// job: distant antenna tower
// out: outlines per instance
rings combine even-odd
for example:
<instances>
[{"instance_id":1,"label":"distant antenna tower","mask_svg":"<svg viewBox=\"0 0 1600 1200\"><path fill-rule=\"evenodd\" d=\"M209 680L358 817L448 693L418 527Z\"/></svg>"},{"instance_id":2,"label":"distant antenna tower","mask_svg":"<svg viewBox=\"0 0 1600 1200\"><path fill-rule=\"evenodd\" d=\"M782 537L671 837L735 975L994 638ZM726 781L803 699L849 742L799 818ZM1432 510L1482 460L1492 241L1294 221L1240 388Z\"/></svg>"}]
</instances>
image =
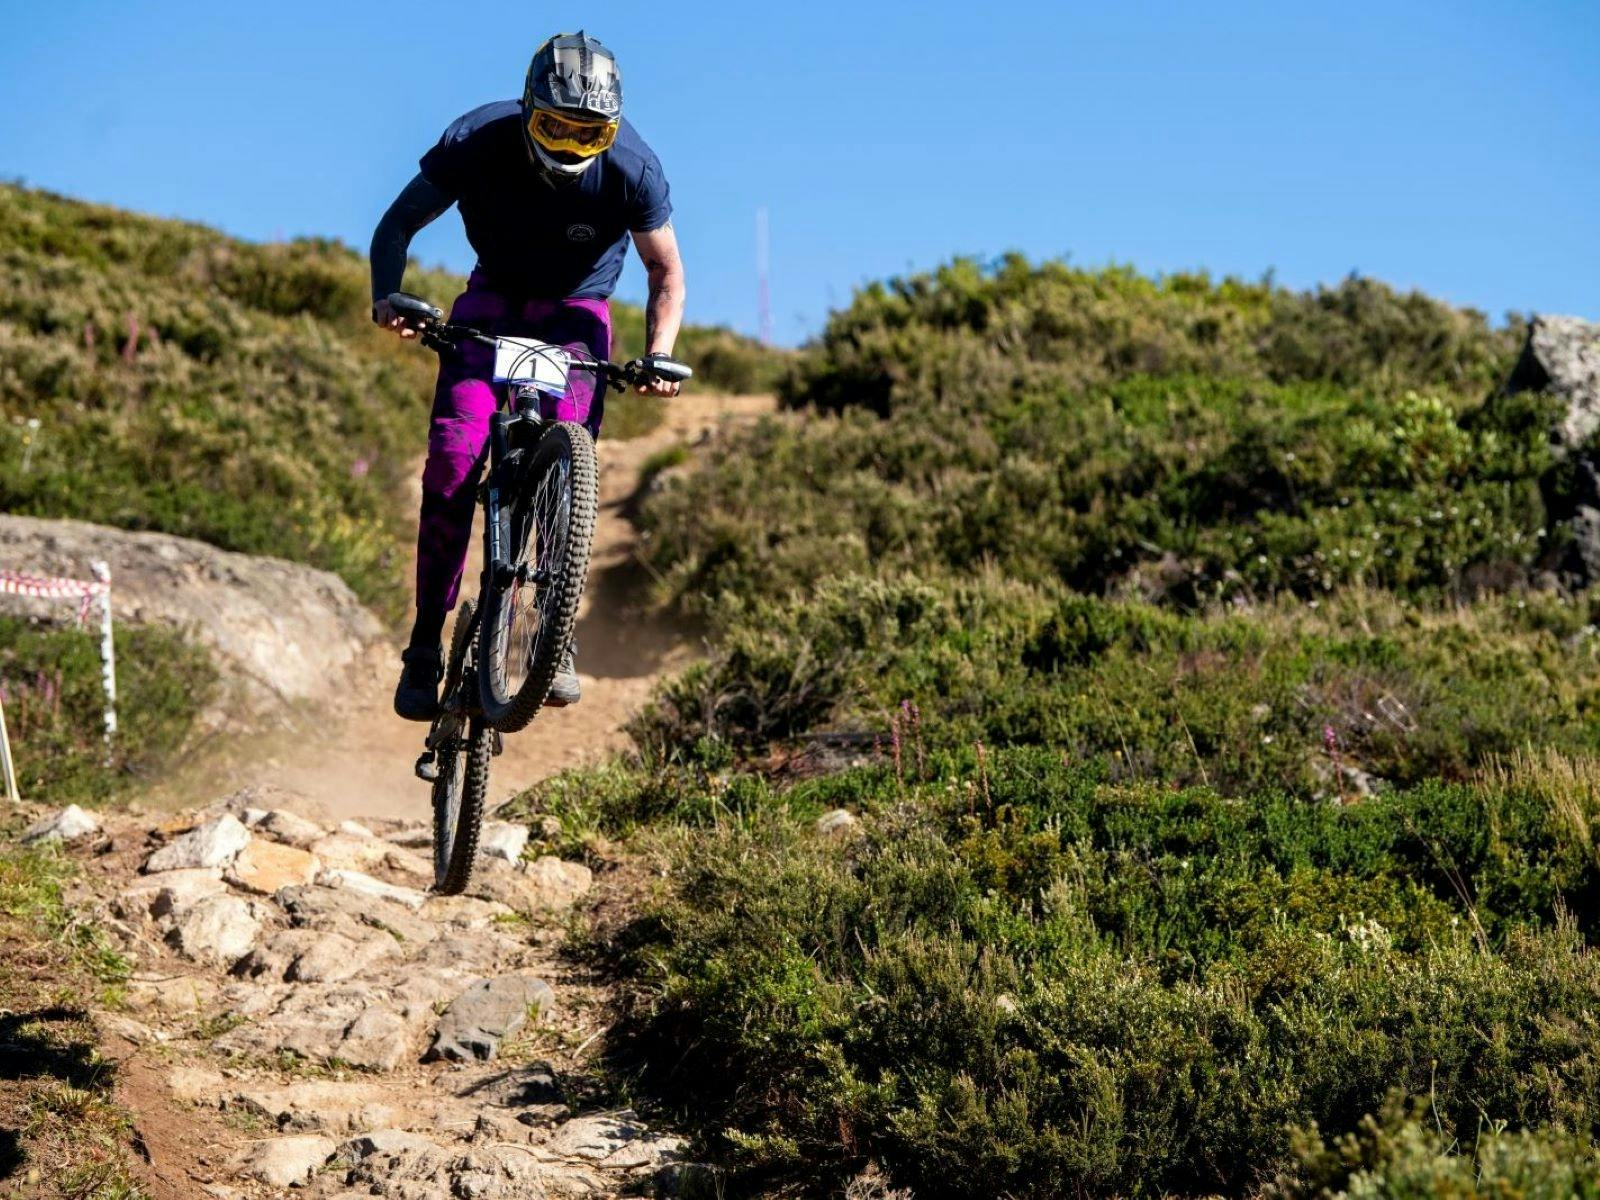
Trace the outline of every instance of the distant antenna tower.
<instances>
[{"instance_id":1,"label":"distant antenna tower","mask_svg":"<svg viewBox=\"0 0 1600 1200\"><path fill-rule=\"evenodd\" d=\"M769 282L770 264L770 243L769 214L766 206L760 206L756 214L756 248L758 283L758 329L761 342L770 346L772 338Z\"/></svg>"}]
</instances>

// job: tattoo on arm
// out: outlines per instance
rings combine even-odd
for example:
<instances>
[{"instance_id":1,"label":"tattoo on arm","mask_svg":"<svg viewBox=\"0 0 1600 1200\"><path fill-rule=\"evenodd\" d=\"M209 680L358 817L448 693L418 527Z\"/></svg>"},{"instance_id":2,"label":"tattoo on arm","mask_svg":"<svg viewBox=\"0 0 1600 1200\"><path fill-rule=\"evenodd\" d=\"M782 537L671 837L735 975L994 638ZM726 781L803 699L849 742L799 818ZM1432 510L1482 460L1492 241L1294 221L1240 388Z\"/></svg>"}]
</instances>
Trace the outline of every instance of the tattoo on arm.
<instances>
[{"instance_id":1,"label":"tattoo on arm","mask_svg":"<svg viewBox=\"0 0 1600 1200\"><path fill-rule=\"evenodd\" d=\"M654 246L642 253L641 257L647 272L649 291L645 315L647 348L654 347L658 332L670 325L675 339L677 322L681 319L682 294L678 284L681 277L681 266ZM657 231L672 231L670 220Z\"/></svg>"}]
</instances>

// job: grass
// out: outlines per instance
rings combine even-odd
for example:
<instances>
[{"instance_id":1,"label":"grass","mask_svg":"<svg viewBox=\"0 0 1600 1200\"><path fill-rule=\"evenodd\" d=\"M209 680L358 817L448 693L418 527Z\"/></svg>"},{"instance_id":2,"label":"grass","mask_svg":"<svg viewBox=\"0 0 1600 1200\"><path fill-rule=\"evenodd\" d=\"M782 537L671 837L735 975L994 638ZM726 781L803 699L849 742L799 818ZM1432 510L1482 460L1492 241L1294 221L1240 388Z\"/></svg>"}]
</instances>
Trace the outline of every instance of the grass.
<instances>
[{"instance_id":1,"label":"grass","mask_svg":"<svg viewBox=\"0 0 1600 1200\"><path fill-rule=\"evenodd\" d=\"M137 1182L131 1121L114 1101L115 1066L102 1055L88 1011L97 991L114 987L127 977L128 964L96 927L66 905L62 891L74 871L69 861L51 850L0 850L0 957L8 966L0 976L0 1077L10 1081L0 1092L0 1180L0 1194L57 1197L67 1200L132 1200L145 1194Z\"/></svg>"},{"instance_id":2,"label":"grass","mask_svg":"<svg viewBox=\"0 0 1600 1200\"><path fill-rule=\"evenodd\" d=\"M195 719L215 693L218 676L207 655L175 632L162 628L124 624L115 629L119 698L119 728L108 760L102 734L104 705L97 634L70 627L39 626L0 615L0 692L23 796L53 804L101 804L136 789L157 774L193 740Z\"/></svg>"}]
</instances>

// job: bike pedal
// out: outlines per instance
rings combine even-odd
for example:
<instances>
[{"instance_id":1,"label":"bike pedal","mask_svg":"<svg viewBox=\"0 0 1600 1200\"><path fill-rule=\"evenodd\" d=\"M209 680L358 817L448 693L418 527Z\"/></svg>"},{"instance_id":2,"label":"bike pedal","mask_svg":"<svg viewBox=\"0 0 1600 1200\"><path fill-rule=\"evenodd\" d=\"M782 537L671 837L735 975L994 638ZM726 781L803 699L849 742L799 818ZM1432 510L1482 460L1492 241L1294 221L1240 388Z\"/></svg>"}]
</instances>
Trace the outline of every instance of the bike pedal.
<instances>
[{"instance_id":1,"label":"bike pedal","mask_svg":"<svg viewBox=\"0 0 1600 1200\"><path fill-rule=\"evenodd\" d=\"M420 779L431 783L437 781L439 775L435 751L427 750L417 760L414 767L415 774Z\"/></svg>"},{"instance_id":2,"label":"bike pedal","mask_svg":"<svg viewBox=\"0 0 1600 1200\"><path fill-rule=\"evenodd\" d=\"M497 730L492 730L491 751L492 757L498 756L502 753L504 744L501 732Z\"/></svg>"}]
</instances>

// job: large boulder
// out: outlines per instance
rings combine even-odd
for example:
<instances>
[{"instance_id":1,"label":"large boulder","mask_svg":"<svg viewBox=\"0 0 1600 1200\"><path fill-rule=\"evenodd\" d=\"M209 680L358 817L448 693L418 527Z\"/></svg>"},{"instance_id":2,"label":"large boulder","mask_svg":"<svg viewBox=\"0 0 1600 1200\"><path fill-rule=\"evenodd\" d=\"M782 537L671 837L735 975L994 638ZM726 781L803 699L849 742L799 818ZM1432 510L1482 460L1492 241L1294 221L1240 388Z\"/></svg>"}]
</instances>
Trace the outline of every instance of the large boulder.
<instances>
[{"instance_id":1,"label":"large boulder","mask_svg":"<svg viewBox=\"0 0 1600 1200\"><path fill-rule=\"evenodd\" d=\"M1531 321L1526 343L1507 383L1508 392L1534 391L1546 392L1562 400L1563 409L1551 431L1551 442L1564 456L1581 450L1600 427L1600 324L1569 316L1537 316Z\"/></svg>"},{"instance_id":2,"label":"large boulder","mask_svg":"<svg viewBox=\"0 0 1600 1200\"><path fill-rule=\"evenodd\" d=\"M131 532L79 521L0 515L0 562L11 568L51 576L88 577L90 561L107 561L111 570L114 614L118 620L162 624L183 630L211 651L228 681L240 685L244 700L265 711L285 703L337 697L349 668L384 639L384 628L336 575L279 559L224 551L202 542L159 533ZM46 619L70 619L76 610L60 602L9 597L7 605Z\"/></svg>"},{"instance_id":3,"label":"large boulder","mask_svg":"<svg viewBox=\"0 0 1600 1200\"><path fill-rule=\"evenodd\" d=\"M1570 535L1562 555L1545 563L1578 587L1600 581L1600 453L1588 448L1600 428L1600 324L1566 316L1537 316L1531 321L1526 341L1505 387L1508 393L1535 391L1555 397L1560 403L1549 432L1552 447L1570 475L1572 486L1547 491L1547 525L1553 529L1564 524Z\"/></svg>"}]
</instances>

